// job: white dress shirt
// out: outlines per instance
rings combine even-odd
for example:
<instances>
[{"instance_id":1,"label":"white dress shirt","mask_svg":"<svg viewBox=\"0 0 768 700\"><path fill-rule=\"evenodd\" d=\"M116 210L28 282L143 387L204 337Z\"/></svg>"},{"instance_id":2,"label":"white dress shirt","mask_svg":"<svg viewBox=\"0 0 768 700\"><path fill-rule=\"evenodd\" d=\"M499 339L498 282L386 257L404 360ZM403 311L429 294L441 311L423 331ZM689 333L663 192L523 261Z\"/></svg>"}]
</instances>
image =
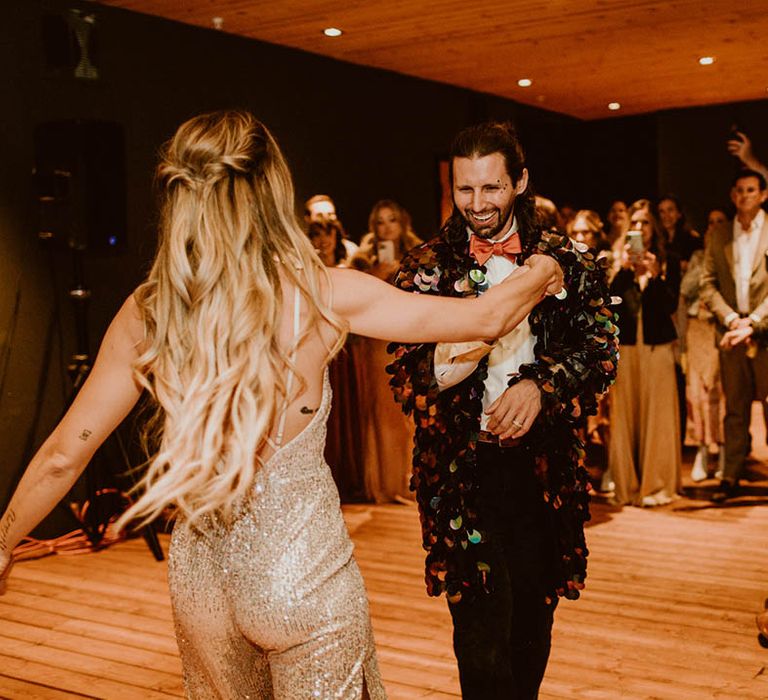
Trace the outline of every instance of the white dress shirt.
<instances>
[{"instance_id":1,"label":"white dress shirt","mask_svg":"<svg viewBox=\"0 0 768 700\"><path fill-rule=\"evenodd\" d=\"M761 231L765 221L765 212L761 209L751 223L748 229L744 229L736 217L733 223L733 242L734 276L736 289L737 309L741 314L750 314L749 288L752 275L753 264L759 241Z\"/></svg>"},{"instance_id":2,"label":"white dress shirt","mask_svg":"<svg viewBox=\"0 0 768 700\"><path fill-rule=\"evenodd\" d=\"M440 391L455 385L472 373L482 357L489 354L488 370L482 402L483 412L481 419L481 430L487 429L488 416L484 413L502 394L507 388L510 376L516 373L521 364L533 362L535 339L531 331L527 315L517 327L494 343L486 343L481 341L466 343L437 343L434 356L434 372ZM499 283L519 267L516 263L503 256L493 255L486 263L486 280L489 287ZM504 241L517 231L517 221L513 218L512 226L507 234L497 242Z\"/></svg>"}]
</instances>

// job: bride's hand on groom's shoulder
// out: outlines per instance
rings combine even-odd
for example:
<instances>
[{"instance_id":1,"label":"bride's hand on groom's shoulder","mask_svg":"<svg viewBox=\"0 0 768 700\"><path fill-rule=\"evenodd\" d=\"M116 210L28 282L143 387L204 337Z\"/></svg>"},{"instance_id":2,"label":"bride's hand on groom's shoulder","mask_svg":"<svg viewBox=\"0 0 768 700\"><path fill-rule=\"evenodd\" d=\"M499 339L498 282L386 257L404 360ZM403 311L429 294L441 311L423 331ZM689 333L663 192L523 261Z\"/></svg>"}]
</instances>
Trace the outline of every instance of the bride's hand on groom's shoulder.
<instances>
[{"instance_id":1,"label":"bride's hand on groom's shoulder","mask_svg":"<svg viewBox=\"0 0 768 700\"><path fill-rule=\"evenodd\" d=\"M546 295L553 295L558 293L564 288L564 277L562 269L556 260L552 257L548 255L538 254L534 254L527 259L525 264L531 268L535 269L542 267L544 271L549 273L550 277L546 290Z\"/></svg>"}]
</instances>

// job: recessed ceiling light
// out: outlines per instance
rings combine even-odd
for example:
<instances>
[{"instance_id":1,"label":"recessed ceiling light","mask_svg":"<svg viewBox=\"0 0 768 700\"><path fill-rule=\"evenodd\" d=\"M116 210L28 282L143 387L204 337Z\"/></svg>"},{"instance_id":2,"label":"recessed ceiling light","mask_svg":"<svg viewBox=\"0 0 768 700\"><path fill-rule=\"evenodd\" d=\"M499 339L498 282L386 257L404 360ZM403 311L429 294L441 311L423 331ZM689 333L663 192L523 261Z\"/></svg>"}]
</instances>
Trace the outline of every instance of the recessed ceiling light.
<instances>
[{"instance_id":1,"label":"recessed ceiling light","mask_svg":"<svg viewBox=\"0 0 768 700\"><path fill-rule=\"evenodd\" d=\"M621 104L618 102L612 102L608 104L608 109L612 111L616 111L620 109L621 109Z\"/></svg>"},{"instance_id":2,"label":"recessed ceiling light","mask_svg":"<svg viewBox=\"0 0 768 700\"><path fill-rule=\"evenodd\" d=\"M328 27L323 30L324 35L330 37L337 37L341 36L344 32L340 29L335 27Z\"/></svg>"},{"instance_id":3,"label":"recessed ceiling light","mask_svg":"<svg viewBox=\"0 0 768 700\"><path fill-rule=\"evenodd\" d=\"M522 78L518 80L518 86L523 87L529 87L531 86L533 82L531 79L527 78Z\"/></svg>"},{"instance_id":4,"label":"recessed ceiling light","mask_svg":"<svg viewBox=\"0 0 768 700\"><path fill-rule=\"evenodd\" d=\"M699 61L700 65L704 66L711 65L715 62L715 57L711 56L704 56L699 58Z\"/></svg>"}]
</instances>

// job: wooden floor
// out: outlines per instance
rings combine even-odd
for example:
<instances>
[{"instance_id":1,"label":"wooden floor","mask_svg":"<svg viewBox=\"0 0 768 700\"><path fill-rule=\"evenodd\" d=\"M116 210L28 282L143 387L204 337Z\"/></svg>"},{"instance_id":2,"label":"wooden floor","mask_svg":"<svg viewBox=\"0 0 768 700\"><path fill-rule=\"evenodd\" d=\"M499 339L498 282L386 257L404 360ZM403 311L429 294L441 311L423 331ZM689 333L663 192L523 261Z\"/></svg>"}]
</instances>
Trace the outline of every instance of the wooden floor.
<instances>
[{"instance_id":1,"label":"wooden floor","mask_svg":"<svg viewBox=\"0 0 768 700\"><path fill-rule=\"evenodd\" d=\"M768 698L768 651L757 646L754 616L768 593L768 511L764 489L755 492L729 507L711 507L703 500L684 499L662 509L644 510L596 504L588 536L591 551L588 587L580 601L562 601L556 616L553 651L541 696L544 700L624 698L674 700ZM0 698L113 698L121 700L181 697L182 687L165 582L165 565L155 563L141 540L132 540L100 553L76 557L55 556L16 565L7 595L0 599ZM457 674L451 648L451 627L444 601L427 598L423 589L417 513L411 505L345 506L345 514L356 544L356 554L368 587L380 663L390 698L459 698Z\"/></svg>"}]
</instances>

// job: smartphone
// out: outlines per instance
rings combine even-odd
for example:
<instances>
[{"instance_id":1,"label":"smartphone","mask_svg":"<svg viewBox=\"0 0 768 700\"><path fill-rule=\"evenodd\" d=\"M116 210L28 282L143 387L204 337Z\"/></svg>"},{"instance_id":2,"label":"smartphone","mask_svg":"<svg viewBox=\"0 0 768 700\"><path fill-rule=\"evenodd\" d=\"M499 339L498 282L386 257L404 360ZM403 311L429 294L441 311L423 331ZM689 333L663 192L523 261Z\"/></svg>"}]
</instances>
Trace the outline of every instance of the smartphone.
<instances>
[{"instance_id":1,"label":"smartphone","mask_svg":"<svg viewBox=\"0 0 768 700\"><path fill-rule=\"evenodd\" d=\"M645 250L642 238L642 233L639 231L628 231L626 236L630 254L641 255Z\"/></svg>"},{"instance_id":2,"label":"smartphone","mask_svg":"<svg viewBox=\"0 0 768 700\"><path fill-rule=\"evenodd\" d=\"M395 254L394 241L388 240L380 240L377 245L377 256L379 263L386 264L391 264L395 262Z\"/></svg>"}]
</instances>

